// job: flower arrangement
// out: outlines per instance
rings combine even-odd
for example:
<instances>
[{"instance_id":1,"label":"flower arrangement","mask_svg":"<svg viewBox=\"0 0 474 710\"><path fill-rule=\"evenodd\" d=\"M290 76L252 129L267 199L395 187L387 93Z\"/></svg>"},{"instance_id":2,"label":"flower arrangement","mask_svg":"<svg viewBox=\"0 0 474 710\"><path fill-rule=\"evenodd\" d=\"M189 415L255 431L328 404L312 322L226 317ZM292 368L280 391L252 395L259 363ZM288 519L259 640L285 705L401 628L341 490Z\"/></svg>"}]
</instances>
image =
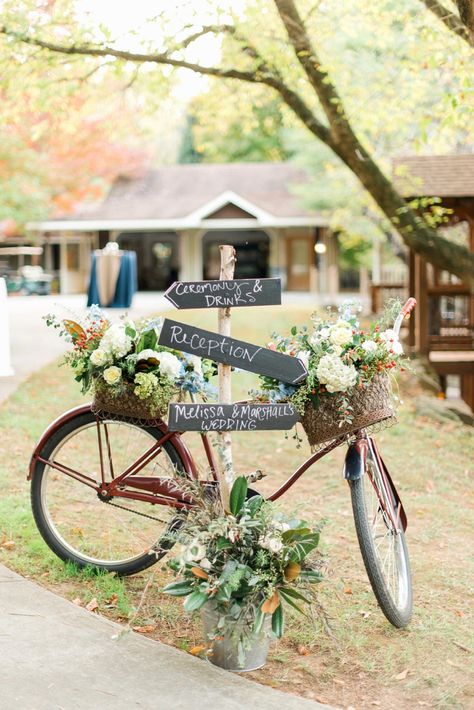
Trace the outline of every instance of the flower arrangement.
<instances>
[{"instance_id":1,"label":"flower arrangement","mask_svg":"<svg viewBox=\"0 0 474 710\"><path fill-rule=\"evenodd\" d=\"M97 306L92 306L84 318L76 320L60 320L54 315L45 316L46 324L53 327L73 346L65 355L64 360L72 369L76 380L81 384L83 393L90 391L105 401L123 403L125 398L130 396L144 403L143 411L147 411L154 417L165 410L171 398L181 392L199 393L205 397L214 391L209 382L214 370L212 362L157 345L163 318L145 319L135 322L129 318L123 318L117 323L110 323Z\"/></svg>"},{"instance_id":2,"label":"flower arrangement","mask_svg":"<svg viewBox=\"0 0 474 710\"><path fill-rule=\"evenodd\" d=\"M241 475L233 484L229 500L229 510L224 510L220 497L210 483L207 488L189 491L196 503L183 526L176 535L182 547L180 555L167 563L180 579L167 585L164 590L167 594L185 597L184 608L188 612L212 606L216 621L212 638L217 641L225 635L237 647L240 666L252 641L266 627L265 620L271 620L271 629L275 637L280 638L284 631L284 602L302 613L301 604L310 603L307 593L309 583L321 582L321 574L316 567L308 562L308 555L318 547L319 531L308 527L304 521L283 515L275 506L258 495L248 498L247 479Z\"/></svg>"},{"instance_id":3,"label":"flower arrangement","mask_svg":"<svg viewBox=\"0 0 474 710\"><path fill-rule=\"evenodd\" d=\"M337 414L337 426L342 430L350 428L356 417L355 397L359 399L362 406L364 392L373 392L383 386L384 398L390 389L387 375L397 369L403 370L403 349L397 333L388 326L402 306L396 301L387 306L381 319L375 322L366 330L361 329L353 303L347 302L339 308L336 316L324 318L314 315L312 329L292 327L289 337L274 333L269 348L301 359L308 371L308 376L302 384L295 386L285 384L268 377L260 377L261 390L252 393L259 399L274 402L290 400L302 415L308 414L308 409L321 410L323 403L331 400L331 410Z\"/></svg>"}]
</instances>

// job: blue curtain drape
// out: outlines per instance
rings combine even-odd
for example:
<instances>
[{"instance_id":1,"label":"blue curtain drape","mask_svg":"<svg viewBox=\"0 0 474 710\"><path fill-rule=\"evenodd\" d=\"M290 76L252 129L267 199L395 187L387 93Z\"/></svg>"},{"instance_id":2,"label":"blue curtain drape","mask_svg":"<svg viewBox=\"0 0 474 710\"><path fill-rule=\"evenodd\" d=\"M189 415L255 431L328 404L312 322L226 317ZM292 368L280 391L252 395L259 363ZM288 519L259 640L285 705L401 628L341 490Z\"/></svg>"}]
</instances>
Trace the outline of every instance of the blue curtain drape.
<instances>
[{"instance_id":1,"label":"blue curtain drape","mask_svg":"<svg viewBox=\"0 0 474 710\"><path fill-rule=\"evenodd\" d=\"M124 251L121 256L121 263L114 297L112 303L106 306L112 308L127 308L131 306L134 293L137 291L137 268L136 253L131 251ZM107 305L100 303L99 291L97 281L96 254L92 253L90 281L89 284L87 305L88 307L94 304L104 307Z\"/></svg>"}]
</instances>

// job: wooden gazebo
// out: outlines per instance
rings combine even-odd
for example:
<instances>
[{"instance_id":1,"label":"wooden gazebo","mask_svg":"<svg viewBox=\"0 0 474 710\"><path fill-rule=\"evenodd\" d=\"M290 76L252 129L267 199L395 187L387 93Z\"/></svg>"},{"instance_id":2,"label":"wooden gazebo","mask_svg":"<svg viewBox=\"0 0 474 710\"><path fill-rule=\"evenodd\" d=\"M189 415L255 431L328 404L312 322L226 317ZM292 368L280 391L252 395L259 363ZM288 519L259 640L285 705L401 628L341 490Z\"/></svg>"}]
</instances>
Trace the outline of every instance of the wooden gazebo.
<instances>
[{"instance_id":1,"label":"wooden gazebo","mask_svg":"<svg viewBox=\"0 0 474 710\"><path fill-rule=\"evenodd\" d=\"M440 377L442 385L445 390L448 375L459 375L461 396L474 411L474 299L469 290L458 278L448 272L434 268L418 255L410 252L409 293L417 298L418 306L410 325L409 342L416 352L426 355ZM474 154L455 154L444 156L401 157L395 160L395 172L400 189L406 197L441 197L443 207L452 210L447 228L456 230L456 238L474 252Z\"/></svg>"}]
</instances>

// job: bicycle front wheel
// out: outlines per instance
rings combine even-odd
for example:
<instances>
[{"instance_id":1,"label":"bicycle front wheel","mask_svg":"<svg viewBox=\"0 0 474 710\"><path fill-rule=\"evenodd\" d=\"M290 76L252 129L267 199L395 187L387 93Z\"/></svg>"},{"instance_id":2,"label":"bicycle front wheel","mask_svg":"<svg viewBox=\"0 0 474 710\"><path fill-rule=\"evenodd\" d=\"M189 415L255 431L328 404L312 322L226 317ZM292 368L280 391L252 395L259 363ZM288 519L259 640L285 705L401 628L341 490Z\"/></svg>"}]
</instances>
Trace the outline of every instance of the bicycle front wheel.
<instances>
[{"instance_id":1,"label":"bicycle front wheel","mask_svg":"<svg viewBox=\"0 0 474 710\"><path fill-rule=\"evenodd\" d=\"M373 450L369 444L365 474L355 481L349 481L354 519L360 548L365 566L373 591L381 609L388 620L397 628L404 628L410 620L412 613L412 587L409 557L404 532L398 517L394 498L390 486Z\"/></svg>"},{"instance_id":2,"label":"bicycle front wheel","mask_svg":"<svg viewBox=\"0 0 474 710\"><path fill-rule=\"evenodd\" d=\"M68 421L47 439L39 454L42 461L37 460L32 479L31 494L32 509L36 524L44 540L55 554L79 567L93 567L124 575L134 574L152 565L170 549L174 542L172 533L183 521L176 508L120 497L104 502L93 487L72 477L65 472L69 469L93 479L98 487L101 482L101 472L105 470L107 481L117 477L147 452L162 435L159 429L122 421L97 419L91 411L79 413ZM188 475L179 453L168 439L152 460L140 472L140 476L175 478Z\"/></svg>"}]
</instances>

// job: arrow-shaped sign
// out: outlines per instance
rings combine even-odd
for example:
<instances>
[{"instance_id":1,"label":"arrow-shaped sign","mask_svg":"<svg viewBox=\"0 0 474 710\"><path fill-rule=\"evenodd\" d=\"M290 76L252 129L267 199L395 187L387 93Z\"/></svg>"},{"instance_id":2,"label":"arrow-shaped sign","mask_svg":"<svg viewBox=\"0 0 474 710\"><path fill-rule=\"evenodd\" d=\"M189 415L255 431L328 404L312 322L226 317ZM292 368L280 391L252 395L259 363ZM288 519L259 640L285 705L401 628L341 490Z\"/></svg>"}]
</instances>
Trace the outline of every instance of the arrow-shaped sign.
<instances>
[{"instance_id":1,"label":"arrow-shaped sign","mask_svg":"<svg viewBox=\"0 0 474 710\"><path fill-rule=\"evenodd\" d=\"M271 430L284 430L292 428L301 417L296 410L290 403L280 403L276 404L260 403L208 404L170 403L169 408L169 416L168 427L170 431L236 431Z\"/></svg>"},{"instance_id":2,"label":"arrow-shaped sign","mask_svg":"<svg viewBox=\"0 0 474 710\"><path fill-rule=\"evenodd\" d=\"M277 278L261 279L214 280L190 282L174 282L163 295L177 308L183 309L238 307L268 305L281 305L281 280Z\"/></svg>"},{"instance_id":3,"label":"arrow-shaped sign","mask_svg":"<svg viewBox=\"0 0 474 710\"><path fill-rule=\"evenodd\" d=\"M299 358L286 355L242 341L171 320L165 318L158 342L161 345L193 354L255 373L271 377L286 383L297 384L306 378L308 373L305 366Z\"/></svg>"}]
</instances>

